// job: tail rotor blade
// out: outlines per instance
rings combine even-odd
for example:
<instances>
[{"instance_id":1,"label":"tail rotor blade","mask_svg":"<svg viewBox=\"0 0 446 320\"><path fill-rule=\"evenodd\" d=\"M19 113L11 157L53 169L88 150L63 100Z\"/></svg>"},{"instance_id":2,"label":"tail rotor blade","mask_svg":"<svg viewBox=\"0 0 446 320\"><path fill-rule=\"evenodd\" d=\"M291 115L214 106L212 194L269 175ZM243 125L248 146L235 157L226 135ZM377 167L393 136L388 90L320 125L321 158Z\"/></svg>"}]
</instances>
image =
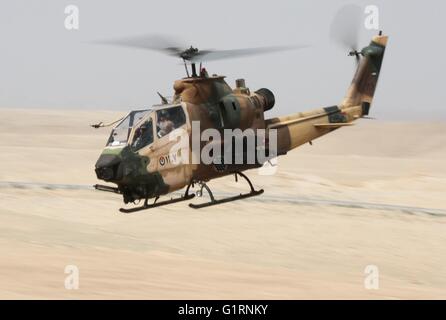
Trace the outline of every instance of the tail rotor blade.
<instances>
[{"instance_id":1,"label":"tail rotor blade","mask_svg":"<svg viewBox=\"0 0 446 320\"><path fill-rule=\"evenodd\" d=\"M330 37L332 41L341 46L345 49L352 51L356 51L358 47L359 37L359 32L361 27L362 19L362 12L361 8L357 5L350 4L342 7L337 13L331 25L330 30Z\"/></svg>"}]
</instances>

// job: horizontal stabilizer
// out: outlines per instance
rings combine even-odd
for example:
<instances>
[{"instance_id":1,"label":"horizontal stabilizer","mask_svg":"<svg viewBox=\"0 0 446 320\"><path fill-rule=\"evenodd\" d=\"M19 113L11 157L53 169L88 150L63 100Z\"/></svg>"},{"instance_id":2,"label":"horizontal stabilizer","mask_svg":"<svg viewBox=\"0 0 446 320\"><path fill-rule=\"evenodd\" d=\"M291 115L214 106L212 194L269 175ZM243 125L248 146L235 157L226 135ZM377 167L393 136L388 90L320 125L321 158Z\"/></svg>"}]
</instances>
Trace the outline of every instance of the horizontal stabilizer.
<instances>
[{"instance_id":1,"label":"horizontal stabilizer","mask_svg":"<svg viewBox=\"0 0 446 320\"><path fill-rule=\"evenodd\" d=\"M326 123L324 124L315 124L313 125L317 128L338 128L347 126L351 126L355 124L351 123Z\"/></svg>"}]
</instances>

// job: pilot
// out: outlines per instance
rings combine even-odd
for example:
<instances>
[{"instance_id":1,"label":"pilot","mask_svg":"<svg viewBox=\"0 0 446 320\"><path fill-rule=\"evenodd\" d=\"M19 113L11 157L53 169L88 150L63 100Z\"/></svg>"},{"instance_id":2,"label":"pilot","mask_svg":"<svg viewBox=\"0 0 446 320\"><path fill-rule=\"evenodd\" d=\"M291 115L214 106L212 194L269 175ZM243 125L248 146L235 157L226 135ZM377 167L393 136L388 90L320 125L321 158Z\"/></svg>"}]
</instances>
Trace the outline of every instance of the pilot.
<instances>
[{"instance_id":1,"label":"pilot","mask_svg":"<svg viewBox=\"0 0 446 320\"><path fill-rule=\"evenodd\" d=\"M137 129L137 132L135 132L135 138L133 143L132 146L135 150L138 150L143 147L152 142L153 138L152 139L152 134L150 131L150 127L148 122L145 122L145 123L141 125L141 127Z\"/></svg>"},{"instance_id":2,"label":"pilot","mask_svg":"<svg viewBox=\"0 0 446 320\"><path fill-rule=\"evenodd\" d=\"M158 125L159 129L158 134L159 137L162 137L170 133L174 128L174 123L170 118L169 112L166 110L161 110L159 114L159 118Z\"/></svg>"}]
</instances>

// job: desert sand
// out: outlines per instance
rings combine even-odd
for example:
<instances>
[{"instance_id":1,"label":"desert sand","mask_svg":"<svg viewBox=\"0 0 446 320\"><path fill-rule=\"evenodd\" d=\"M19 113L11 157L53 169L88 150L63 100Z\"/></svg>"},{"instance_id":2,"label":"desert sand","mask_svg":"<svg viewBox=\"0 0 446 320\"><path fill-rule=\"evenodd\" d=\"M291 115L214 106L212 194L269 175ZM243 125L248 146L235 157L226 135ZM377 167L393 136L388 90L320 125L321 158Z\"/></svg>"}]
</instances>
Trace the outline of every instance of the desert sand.
<instances>
[{"instance_id":1,"label":"desert sand","mask_svg":"<svg viewBox=\"0 0 446 320\"><path fill-rule=\"evenodd\" d=\"M95 112L64 110L0 110L0 298L5 299L334 299L446 299L446 123L396 123L361 119L354 127L344 128L298 149L279 159L276 174L269 176L259 175L257 170L247 172L256 186L265 189L265 194L259 197L199 210L190 209L185 202L129 215L117 211L123 204L120 196L92 190L88 187L98 182L94 173L94 165L109 134L109 129L91 129L88 124L116 119L121 112ZM66 265L76 265L79 270L79 289L67 290L64 285ZM220 192L238 192L243 187L235 184L231 176L210 182L210 186ZM365 270L371 264L379 269L379 289L365 289Z\"/></svg>"}]
</instances>

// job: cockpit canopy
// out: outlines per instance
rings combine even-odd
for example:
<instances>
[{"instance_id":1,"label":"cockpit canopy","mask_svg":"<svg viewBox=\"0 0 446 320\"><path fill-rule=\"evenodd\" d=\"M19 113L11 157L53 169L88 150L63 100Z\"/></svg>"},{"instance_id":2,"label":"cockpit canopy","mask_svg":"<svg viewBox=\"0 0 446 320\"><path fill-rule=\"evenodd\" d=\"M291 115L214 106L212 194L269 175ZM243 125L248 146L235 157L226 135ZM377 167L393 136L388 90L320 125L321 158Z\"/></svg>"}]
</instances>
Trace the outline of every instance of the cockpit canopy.
<instances>
[{"instance_id":1,"label":"cockpit canopy","mask_svg":"<svg viewBox=\"0 0 446 320\"><path fill-rule=\"evenodd\" d=\"M145 110L138 110L130 112L112 131L108 141L107 146L123 146L128 144L133 129L136 131L130 144L135 152L136 151L148 145L154 141L154 137L159 138L163 137L172 131L185 125L186 121L186 116L182 106L180 105L173 105L169 106L155 107Z\"/></svg>"},{"instance_id":2,"label":"cockpit canopy","mask_svg":"<svg viewBox=\"0 0 446 320\"><path fill-rule=\"evenodd\" d=\"M153 111L150 109L145 110L138 110L132 111L117 125L115 127L112 131L109 139L106 146L121 146L126 145L133 126L137 124L141 120L148 114Z\"/></svg>"}]
</instances>

